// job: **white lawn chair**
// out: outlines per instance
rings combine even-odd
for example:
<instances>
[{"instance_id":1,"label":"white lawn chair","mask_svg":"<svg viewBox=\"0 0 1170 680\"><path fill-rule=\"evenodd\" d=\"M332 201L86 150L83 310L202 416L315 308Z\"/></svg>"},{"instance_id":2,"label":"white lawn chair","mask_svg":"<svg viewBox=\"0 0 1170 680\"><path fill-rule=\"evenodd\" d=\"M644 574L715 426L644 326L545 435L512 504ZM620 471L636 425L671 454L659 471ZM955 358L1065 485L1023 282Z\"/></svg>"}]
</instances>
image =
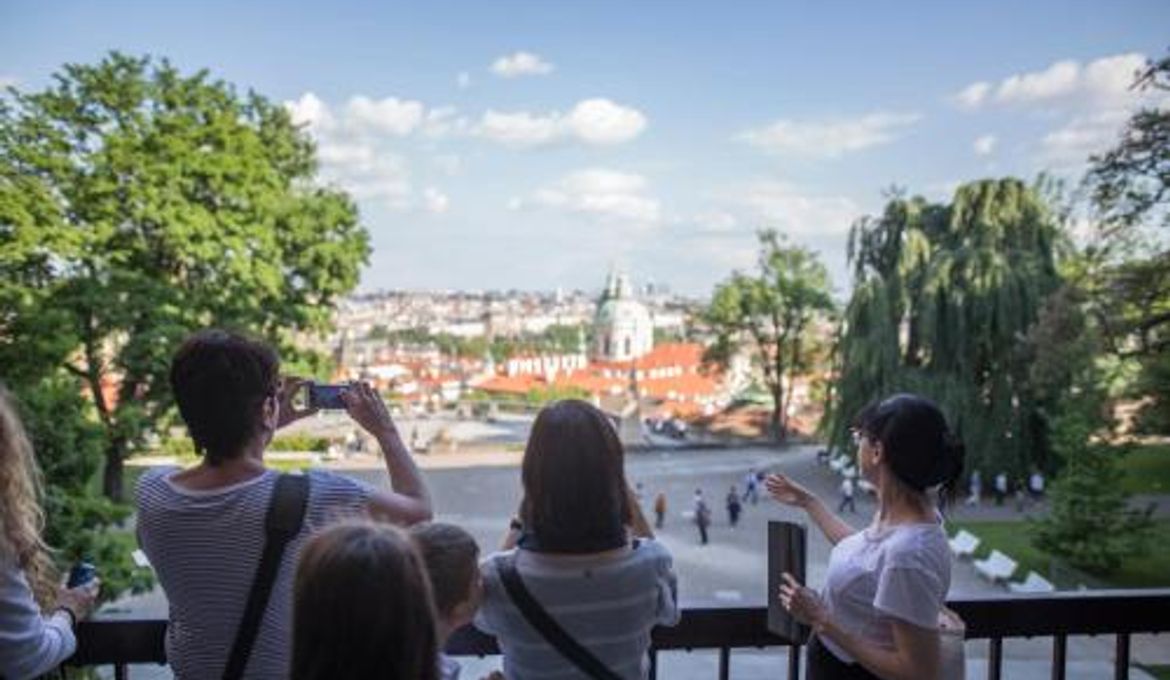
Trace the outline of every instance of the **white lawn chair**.
<instances>
[{"instance_id":1,"label":"white lawn chair","mask_svg":"<svg viewBox=\"0 0 1170 680\"><path fill-rule=\"evenodd\" d=\"M859 489L864 492L870 495L876 495L877 487L873 484L867 480L863 479L859 479L857 483Z\"/></svg>"},{"instance_id":2,"label":"white lawn chair","mask_svg":"<svg viewBox=\"0 0 1170 680\"><path fill-rule=\"evenodd\" d=\"M1048 593L1056 591L1054 585L1046 579L1033 571L1029 571L1026 578L1022 583L1010 582L1007 584L1012 593Z\"/></svg>"},{"instance_id":3,"label":"white lawn chair","mask_svg":"<svg viewBox=\"0 0 1170 680\"><path fill-rule=\"evenodd\" d=\"M975 561L973 565L980 574L992 582L1008 581L1016 570L1018 565L1014 560L998 550L993 550L987 558Z\"/></svg>"},{"instance_id":4,"label":"white lawn chair","mask_svg":"<svg viewBox=\"0 0 1170 680\"><path fill-rule=\"evenodd\" d=\"M950 548L954 556L958 558L968 557L972 556L979 546L981 542L979 538L965 529L961 529L956 535L948 540Z\"/></svg>"}]
</instances>

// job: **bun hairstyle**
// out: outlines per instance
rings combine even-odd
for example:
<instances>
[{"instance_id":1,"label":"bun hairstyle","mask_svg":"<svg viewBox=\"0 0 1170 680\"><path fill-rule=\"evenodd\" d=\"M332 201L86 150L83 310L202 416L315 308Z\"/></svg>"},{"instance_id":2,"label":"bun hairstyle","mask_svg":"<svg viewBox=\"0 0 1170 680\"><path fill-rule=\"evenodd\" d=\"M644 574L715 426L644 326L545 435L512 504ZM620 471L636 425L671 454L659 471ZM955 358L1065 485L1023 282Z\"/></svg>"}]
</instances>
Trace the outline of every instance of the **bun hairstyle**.
<instances>
[{"instance_id":1,"label":"bun hairstyle","mask_svg":"<svg viewBox=\"0 0 1170 680\"><path fill-rule=\"evenodd\" d=\"M953 494L955 485L963 469L965 454L964 445L949 428L941 410L932 400L913 394L896 394L880 402L869 405L859 413L855 421L855 428L865 436L881 444L890 469L899 480L916 491L923 492L935 487L940 488L940 499L944 500Z\"/></svg>"}]
</instances>

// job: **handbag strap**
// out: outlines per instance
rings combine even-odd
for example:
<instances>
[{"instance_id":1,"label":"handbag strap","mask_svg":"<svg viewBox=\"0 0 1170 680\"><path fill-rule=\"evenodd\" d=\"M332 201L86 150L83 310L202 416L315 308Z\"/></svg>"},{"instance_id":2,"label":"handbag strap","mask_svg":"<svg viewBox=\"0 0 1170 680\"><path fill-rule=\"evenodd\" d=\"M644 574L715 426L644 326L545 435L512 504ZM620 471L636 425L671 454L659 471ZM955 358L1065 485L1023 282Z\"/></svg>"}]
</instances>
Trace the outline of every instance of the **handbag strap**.
<instances>
[{"instance_id":1,"label":"handbag strap","mask_svg":"<svg viewBox=\"0 0 1170 680\"><path fill-rule=\"evenodd\" d=\"M263 552L253 580L248 599L223 675L223 680L238 680L243 674L257 636L288 543L299 534L303 522L309 494L309 477L304 475L281 474L278 478L268 506L265 522L266 537Z\"/></svg>"},{"instance_id":2,"label":"handbag strap","mask_svg":"<svg viewBox=\"0 0 1170 680\"><path fill-rule=\"evenodd\" d=\"M515 566L515 554L497 562L499 573L503 584L510 597L527 621L537 632L563 656L588 676L597 680L621 680L621 677L604 665L599 659L567 633L534 598L526 587Z\"/></svg>"}]
</instances>

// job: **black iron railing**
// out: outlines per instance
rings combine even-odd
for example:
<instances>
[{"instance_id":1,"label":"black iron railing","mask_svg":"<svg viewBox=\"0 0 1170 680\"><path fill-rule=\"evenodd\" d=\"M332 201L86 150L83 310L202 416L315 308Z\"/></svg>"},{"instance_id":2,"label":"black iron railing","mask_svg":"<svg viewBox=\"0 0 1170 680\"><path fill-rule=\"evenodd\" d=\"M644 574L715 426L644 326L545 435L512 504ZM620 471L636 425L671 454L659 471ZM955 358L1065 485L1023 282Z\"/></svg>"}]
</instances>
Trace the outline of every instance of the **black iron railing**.
<instances>
[{"instance_id":1,"label":"black iron railing","mask_svg":"<svg viewBox=\"0 0 1170 680\"><path fill-rule=\"evenodd\" d=\"M1114 678L1128 678L1130 666L1130 639L1133 634L1170 632L1170 589L1146 590L1071 592L1031 595L1009 595L955 599L948 603L967 623L967 640L989 640L988 679L998 680L1002 675L1003 639L1053 637L1053 679L1064 679L1068 636L1087 635L1115 635ZM738 649L787 647L786 659L778 661L778 669L786 664L790 680L799 679L800 647L768 632L766 607L715 608L687 607L678 626L653 631L652 669L656 669L656 653L671 650L718 650L720 679L731 678L731 650ZM164 647L165 622L160 620L85 621L79 628L79 650L71 662L74 666L113 665L117 679L127 677L127 664L166 663ZM486 656L500 653L494 639L468 627L456 632L446 650L456 656Z\"/></svg>"}]
</instances>

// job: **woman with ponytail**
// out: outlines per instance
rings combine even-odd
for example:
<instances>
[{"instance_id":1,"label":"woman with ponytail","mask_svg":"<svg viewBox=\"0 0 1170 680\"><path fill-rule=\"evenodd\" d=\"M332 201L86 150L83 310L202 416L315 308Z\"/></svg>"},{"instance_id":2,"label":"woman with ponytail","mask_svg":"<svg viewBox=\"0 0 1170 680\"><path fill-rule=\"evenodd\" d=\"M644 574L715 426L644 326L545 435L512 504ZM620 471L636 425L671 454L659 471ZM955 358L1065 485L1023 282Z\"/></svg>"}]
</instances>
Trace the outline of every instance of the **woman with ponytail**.
<instances>
[{"instance_id":1,"label":"woman with ponytail","mask_svg":"<svg viewBox=\"0 0 1170 680\"><path fill-rule=\"evenodd\" d=\"M862 476L877 488L878 506L870 526L859 532L831 512L817 496L783 475L770 475L765 484L776 501L804 509L833 545L825 587L820 594L800 584L786 573L778 597L791 614L814 629L808 645L808 680L880 678L886 680L941 678L939 619L950 583L951 557L938 508L952 492L963 466L964 448L949 429L941 411L930 399L902 393L863 409L853 424L858 463Z\"/></svg>"},{"instance_id":2,"label":"woman with ponytail","mask_svg":"<svg viewBox=\"0 0 1170 680\"><path fill-rule=\"evenodd\" d=\"M94 608L100 582L96 579L74 589L60 588L48 548L42 538L44 515L40 506L41 487L39 471L30 442L7 390L0 384L0 678L20 680L41 675L51 670L73 654L76 644L73 628L79 620L89 615Z\"/></svg>"}]
</instances>

